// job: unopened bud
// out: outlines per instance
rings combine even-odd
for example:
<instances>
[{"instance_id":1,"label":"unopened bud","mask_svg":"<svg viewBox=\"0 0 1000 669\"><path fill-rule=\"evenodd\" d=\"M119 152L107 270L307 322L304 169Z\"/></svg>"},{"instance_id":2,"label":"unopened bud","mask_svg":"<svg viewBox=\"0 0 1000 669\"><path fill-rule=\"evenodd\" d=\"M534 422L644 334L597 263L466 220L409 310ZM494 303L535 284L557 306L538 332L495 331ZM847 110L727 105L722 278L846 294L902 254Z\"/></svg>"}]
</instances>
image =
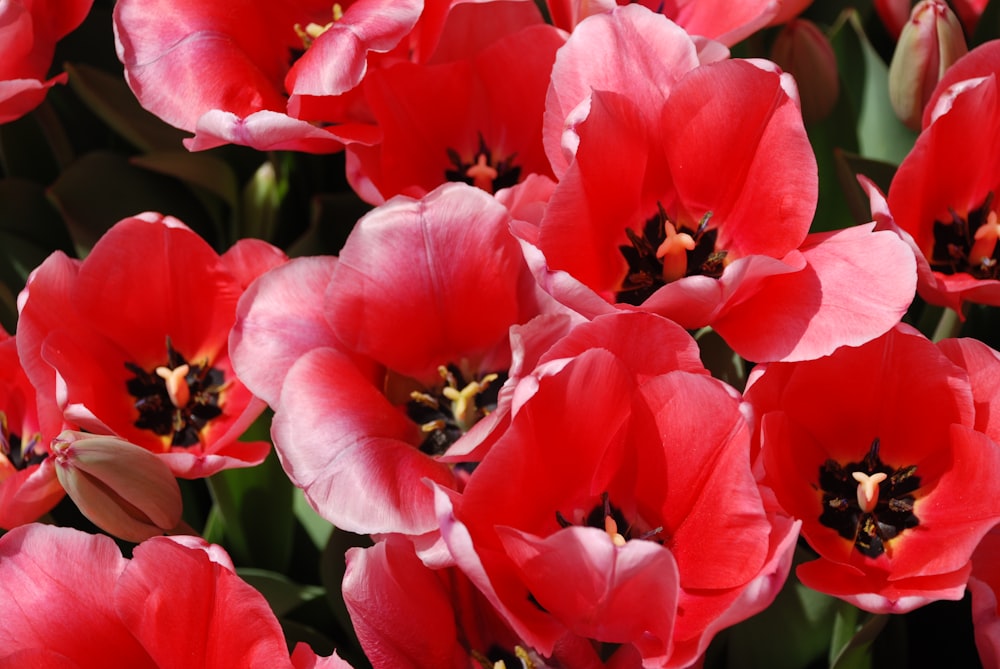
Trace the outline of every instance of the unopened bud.
<instances>
[{"instance_id":1,"label":"unopened bud","mask_svg":"<svg viewBox=\"0 0 1000 669\"><path fill-rule=\"evenodd\" d=\"M923 0L914 7L898 41L889 70L889 94L891 103L896 114L905 125L915 130L920 130L923 110L938 82L948 68L968 51L961 24L945 2L938 0Z\"/></svg>"},{"instance_id":2,"label":"unopened bud","mask_svg":"<svg viewBox=\"0 0 1000 669\"><path fill-rule=\"evenodd\" d=\"M839 80L835 53L826 35L812 22L804 19L797 19L786 24L776 38L771 48L771 59L785 71L792 75L798 87L803 120L807 123L824 119L832 110L839 94Z\"/></svg>"},{"instance_id":3,"label":"unopened bud","mask_svg":"<svg viewBox=\"0 0 1000 669\"><path fill-rule=\"evenodd\" d=\"M177 527L180 522L182 504L179 487L168 466L152 452L118 438L66 430L53 440L51 448L59 481L69 496L88 519L103 530L128 541L139 542Z\"/></svg>"}]
</instances>

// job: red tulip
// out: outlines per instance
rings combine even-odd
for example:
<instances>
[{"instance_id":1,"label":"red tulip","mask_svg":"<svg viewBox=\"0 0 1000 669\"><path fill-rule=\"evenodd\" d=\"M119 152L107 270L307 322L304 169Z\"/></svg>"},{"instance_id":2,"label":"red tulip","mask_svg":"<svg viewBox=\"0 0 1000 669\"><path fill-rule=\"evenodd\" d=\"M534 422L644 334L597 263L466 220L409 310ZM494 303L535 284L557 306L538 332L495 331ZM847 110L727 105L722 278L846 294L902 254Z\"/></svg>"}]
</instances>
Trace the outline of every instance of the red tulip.
<instances>
[{"instance_id":1,"label":"red tulip","mask_svg":"<svg viewBox=\"0 0 1000 669\"><path fill-rule=\"evenodd\" d=\"M281 627L263 596L236 575L226 552L197 538L152 538L135 548L132 559L124 559L111 539L64 528L32 524L18 528L0 538L0 589L7 614L0 629L0 668L54 667L153 669L201 667L209 668L265 666L276 669L341 668L349 666L337 657L319 658L301 643L290 660Z\"/></svg>"},{"instance_id":2,"label":"red tulip","mask_svg":"<svg viewBox=\"0 0 1000 669\"><path fill-rule=\"evenodd\" d=\"M618 653L639 654L646 667L688 666L701 655L717 631L762 609L770 602L784 578L796 535L796 525L767 514L749 466L749 433L735 392L703 373L684 371L666 362L650 371L648 351L635 344L684 333L673 323L649 314L616 314L578 326L542 360L534 373L518 382L510 424L478 466L461 494L437 488L437 506L444 540L458 565L504 616L516 633L545 657L567 639L582 637L597 643L623 644Z\"/></svg>"},{"instance_id":3,"label":"red tulip","mask_svg":"<svg viewBox=\"0 0 1000 669\"><path fill-rule=\"evenodd\" d=\"M0 328L0 369L4 370L4 375L0 377L0 528L8 529L36 520L55 506L65 493L57 480L49 445L52 439L62 428L62 416L55 404L55 397L47 398L38 394L22 370L17 354L15 340Z\"/></svg>"},{"instance_id":4,"label":"red tulip","mask_svg":"<svg viewBox=\"0 0 1000 669\"><path fill-rule=\"evenodd\" d=\"M589 18L579 25L557 57L546 107L546 149L559 180L536 229L517 233L542 252L549 271L566 273L610 302L626 303L664 315L691 329L712 325L740 355L756 361L805 359L824 355L844 344L857 345L885 331L898 320L913 297L915 277L908 249L890 234L872 233L871 225L807 237L816 203L817 176L813 154L804 130L792 78L759 61L720 60L719 45L696 44L680 27L640 7L630 6ZM579 289L558 297L583 313L593 314L593 306L578 302Z\"/></svg>"},{"instance_id":5,"label":"red tulip","mask_svg":"<svg viewBox=\"0 0 1000 669\"><path fill-rule=\"evenodd\" d=\"M368 202L378 204L399 193L418 198L446 181L463 181L491 193L518 183L530 174L552 175L542 147L541 123L549 72L557 50L566 41L561 30L542 24L531 3L468 3L451 9L433 58L427 63L403 62L371 72L362 86L367 104L383 136L373 146L353 145L348 152L348 176L354 189Z\"/></svg>"},{"instance_id":6,"label":"red tulip","mask_svg":"<svg viewBox=\"0 0 1000 669\"><path fill-rule=\"evenodd\" d=\"M245 144L262 150L287 149L321 153L342 150L344 141L372 141L378 136L361 118L313 118L303 103L311 98L348 94L365 76L369 54L392 50L413 27L424 4L420 1L360 0L331 5L328 1L292 2L259 2L248 0L223 5L155 0L126 0L115 5L114 20L117 54L124 64L127 81L143 106L174 126L197 134L185 144L193 151L229 143Z\"/></svg>"},{"instance_id":7,"label":"red tulip","mask_svg":"<svg viewBox=\"0 0 1000 669\"><path fill-rule=\"evenodd\" d=\"M223 468L256 464L266 456L268 443L236 441L264 407L235 376L228 355L228 337L235 318L236 303L248 283L264 270L286 261L282 252L258 240L243 240L222 256L175 218L146 214L119 222L101 238L83 262L58 253L53 254L34 271L22 296L17 341L25 371L39 391L56 398L69 423L94 434L115 435L161 456L177 476L192 478L206 476Z\"/></svg>"},{"instance_id":8,"label":"red tulip","mask_svg":"<svg viewBox=\"0 0 1000 669\"><path fill-rule=\"evenodd\" d=\"M1000 40L979 47L955 63L936 88L924 114L923 129L914 146L897 171L890 186L887 201L872 184L865 182L880 227L896 230L911 246L918 263L918 292L926 301L960 311L965 302L1000 305L1000 251L998 247L996 192L1000 191L1000 157L992 147L1000 138L1000 104L998 100L997 73L1000 69Z\"/></svg>"},{"instance_id":9,"label":"red tulip","mask_svg":"<svg viewBox=\"0 0 1000 669\"><path fill-rule=\"evenodd\" d=\"M417 558L412 543L398 536L390 536L367 549L354 548L347 552L347 569L343 583L343 595L361 644L375 669L416 669L429 666L445 669L467 669L504 662L507 667L520 666L524 658L536 669L551 667L572 667L582 669L604 668L593 648L582 639L568 640L557 650L554 664L549 664L516 636L483 596L460 570L454 567L430 569Z\"/></svg>"},{"instance_id":10,"label":"red tulip","mask_svg":"<svg viewBox=\"0 0 1000 669\"><path fill-rule=\"evenodd\" d=\"M914 330L901 326L858 348L842 348L826 358L796 363L773 363L755 370L745 396L759 417L760 445L766 481L781 507L802 521L802 534L820 557L797 568L799 577L807 586L840 597L873 612L904 612L938 599L961 599L969 573L971 554L982 537L1000 518L1000 502L989 493L1000 475L1000 450L992 435L981 431L987 424L989 411L980 412L978 394L987 399L990 387L978 388L978 380ZM992 384L1000 365L996 357L980 374Z\"/></svg>"},{"instance_id":11,"label":"red tulip","mask_svg":"<svg viewBox=\"0 0 1000 669\"><path fill-rule=\"evenodd\" d=\"M79 26L89 13L94 0L74 0L55 2L48 0L22 0L18 2L6 2L0 5L0 124L15 120L35 108L54 84L67 82L68 74L62 73L47 79L57 42Z\"/></svg>"}]
</instances>

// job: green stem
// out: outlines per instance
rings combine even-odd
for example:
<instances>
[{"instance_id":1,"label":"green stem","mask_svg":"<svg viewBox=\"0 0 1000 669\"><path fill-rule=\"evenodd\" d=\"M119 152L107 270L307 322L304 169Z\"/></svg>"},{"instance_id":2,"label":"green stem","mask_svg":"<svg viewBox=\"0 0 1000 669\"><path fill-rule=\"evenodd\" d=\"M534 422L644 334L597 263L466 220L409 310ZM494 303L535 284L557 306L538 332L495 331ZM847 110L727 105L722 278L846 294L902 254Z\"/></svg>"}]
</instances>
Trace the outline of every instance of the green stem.
<instances>
[{"instance_id":1,"label":"green stem","mask_svg":"<svg viewBox=\"0 0 1000 669\"><path fill-rule=\"evenodd\" d=\"M942 313L933 334L932 339L935 343L947 338L957 337L961 330L964 322L959 313L951 308L945 308Z\"/></svg>"}]
</instances>

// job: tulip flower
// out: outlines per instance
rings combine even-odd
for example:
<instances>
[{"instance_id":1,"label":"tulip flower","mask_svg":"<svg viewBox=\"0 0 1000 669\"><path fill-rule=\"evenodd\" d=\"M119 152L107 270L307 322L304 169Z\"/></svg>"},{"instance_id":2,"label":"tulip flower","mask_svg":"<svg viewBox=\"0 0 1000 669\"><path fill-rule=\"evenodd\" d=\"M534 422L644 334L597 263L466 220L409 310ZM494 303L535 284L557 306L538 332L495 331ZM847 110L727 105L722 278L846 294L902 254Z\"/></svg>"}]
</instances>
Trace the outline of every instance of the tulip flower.
<instances>
[{"instance_id":1,"label":"tulip flower","mask_svg":"<svg viewBox=\"0 0 1000 669\"><path fill-rule=\"evenodd\" d=\"M424 5L419 1L360 0L336 4L325 0L302 3L277 3L246 0L227 6L157 0L128 0L115 4L114 21L117 54L125 67L127 81L141 104L169 124L196 134L184 144L191 150L203 150L227 143L243 144L262 150L284 149L326 153L341 150L345 141L373 141L378 137L364 119L349 117L315 118L313 99L349 94L365 75L370 54L391 50L410 32Z\"/></svg>"},{"instance_id":2,"label":"tulip flower","mask_svg":"<svg viewBox=\"0 0 1000 669\"><path fill-rule=\"evenodd\" d=\"M243 240L221 256L194 232L175 219L150 213L120 221L100 239L83 262L56 252L34 271L19 301L18 351L26 373L40 392L55 398L68 423L92 434L117 436L163 457L176 476L195 478L209 475L223 468L256 464L266 456L268 443L236 441L264 407L235 376L228 355L228 339L239 297L254 277L287 259L282 252L259 240Z\"/></svg>"},{"instance_id":3,"label":"tulip flower","mask_svg":"<svg viewBox=\"0 0 1000 669\"><path fill-rule=\"evenodd\" d=\"M300 643L290 659L281 627L263 596L235 574L231 560L222 549L193 537L179 538L155 537L135 547L132 559L125 559L110 537L90 535L73 529L34 524L23 526L0 537L0 594L6 605L0 630L0 667L117 667L133 669L179 669L196 666L214 669L237 666L282 669L342 669L349 666L338 657L318 658L307 645Z\"/></svg>"},{"instance_id":4,"label":"tulip flower","mask_svg":"<svg viewBox=\"0 0 1000 669\"><path fill-rule=\"evenodd\" d=\"M515 406L508 426L473 473L462 493L437 487L437 508L443 538L458 566L502 614L515 633L544 657L551 657L561 645L581 637L595 644L618 644L615 657L638 655L644 667L685 667L697 660L717 631L762 609L771 601L787 574L798 525L768 512L750 470L749 432L736 392L706 374L671 367L669 361L651 367L637 341L660 341L688 336L675 324L651 314L613 314L573 328L514 389Z\"/></svg>"},{"instance_id":5,"label":"tulip flower","mask_svg":"<svg viewBox=\"0 0 1000 669\"><path fill-rule=\"evenodd\" d=\"M965 302L1000 305L996 218L997 204L996 194L1000 189L1000 157L992 148L1000 133L997 74L1000 69L1000 41L992 41L977 48L955 63L938 85L924 113L923 130L893 178L887 198L870 182L862 178L862 183L868 193L879 228L896 231L910 246L917 261L919 295L929 303L949 307L961 313Z\"/></svg>"},{"instance_id":6,"label":"tulip flower","mask_svg":"<svg viewBox=\"0 0 1000 669\"><path fill-rule=\"evenodd\" d=\"M397 535L386 538L367 549L353 548L347 552L347 568L343 583L343 595L355 629L368 658L375 669L430 666L459 669L482 666L514 668L526 665L538 669L549 667L604 667L592 646L581 638L559 646L554 664L548 664L516 635L463 573L455 567L431 570L418 559L412 543Z\"/></svg>"},{"instance_id":7,"label":"tulip flower","mask_svg":"<svg viewBox=\"0 0 1000 669\"><path fill-rule=\"evenodd\" d=\"M72 0L68 2L52 3L45 0L23 0L19 2L6 2L0 5L0 124L12 121L22 116L40 104L51 86L67 83L68 74L62 73L47 79L55 50L56 42L78 27L86 19L94 0Z\"/></svg>"},{"instance_id":8,"label":"tulip flower","mask_svg":"<svg viewBox=\"0 0 1000 669\"><path fill-rule=\"evenodd\" d=\"M558 182L537 225L519 226L517 235L544 255L542 282L557 287L550 274L563 272L617 308L638 308L659 313L691 329L712 326L738 354L755 361L805 359L826 354L843 344L861 344L895 324L912 300L916 279L908 248L892 235L874 232L871 225L809 236L817 195L816 162L805 133L793 79L770 62L727 60L721 46L696 44L679 26L638 6L632 5L586 19L576 28L556 59L546 107L545 142ZM580 289L556 297L588 317L606 310L580 303ZM634 71L648 72L650 76L629 76Z\"/></svg>"},{"instance_id":9,"label":"tulip flower","mask_svg":"<svg viewBox=\"0 0 1000 669\"><path fill-rule=\"evenodd\" d=\"M471 185L452 183L438 187L419 200L397 196L360 219L337 258L300 258L262 277L241 301L232 343L233 361L241 379L276 410L271 433L286 472L321 514L337 526L358 533L391 532L419 535L437 530L428 479L450 488L459 485L451 465L439 461L440 456L490 410L511 363L508 329L537 315L545 298L536 287L515 239L509 234L510 213L490 195Z\"/></svg>"},{"instance_id":10,"label":"tulip flower","mask_svg":"<svg viewBox=\"0 0 1000 669\"><path fill-rule=\"evenodd\" d=\"M62 428L62 417L55 404L55 398L47 398L37 393L24 373L17 356L15 339L0 329L0 370L5 370L0 379L0 528L7 529L36 520L55 506L65 494L57 479L50 453L49 442Z\"/></svg>"},{"instance_id":11,"label":"tulip flower","mask_svg":"<svg viewBox=\"0 0 1000 669\"><path fill-rule=\"evenodd\" d=\"M530 174L552 175L542 144L541 124L551 65L565 38L560 30L541 23L536 11L528 2L502 5L472 3L452 9L443 27L435 55L429 63L402 62L371 72L360 88L383 137L374 145L353 144L348 150L348 178L358 195L376 205L397 194L419 197L448 181L462 181L491 193L520 182ZM509 76L512 71L520 73L516 79Z\"/></svg>"},{"instance_id":12,"label":"tulip flower","mask_svg":"<svg viewBox=\"0 0 1000 669\"><path fill-rule=\"evenodd\" d=\"M974 373L955 363L956 354L934 345L913 329L902 325L862 347L840 349L826 358L795 363L773 363L755 368L745 394L758 417L759 445L766 482L785 511L802 520L802 535L820 558L800 565L796 573L805 585L846 600L868 611L902 613L937 599L961 599L971 570L971 556L982 537L1000 520L1000 500L986 493L1000 476L1000 452L990 418L991 390L1000 367L1000 358ZM989 358L977 354L975 360L984 364Z\"/></svg>"},{"instance_id":13,"label":"tulip flower","mask_svg":"<svg viewBox=\"0 0 1000 669\"><path fill-rule=\"evenodd\" d=\"M902 29L889 69L889 97L896 115L910 128L919 130L924 109L937 83L951 65L968 52L961 24L945 2L938 0L923 0L914 7L907 22Z\"/></svg>"}]
</instances>

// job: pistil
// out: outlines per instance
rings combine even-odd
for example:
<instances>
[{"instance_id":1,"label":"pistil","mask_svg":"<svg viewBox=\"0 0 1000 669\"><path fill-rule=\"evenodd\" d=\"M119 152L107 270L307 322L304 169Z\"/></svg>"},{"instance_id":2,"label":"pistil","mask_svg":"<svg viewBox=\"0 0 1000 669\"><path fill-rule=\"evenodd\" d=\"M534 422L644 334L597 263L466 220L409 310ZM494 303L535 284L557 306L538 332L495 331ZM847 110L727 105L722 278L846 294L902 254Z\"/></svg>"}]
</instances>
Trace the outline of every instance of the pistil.
<instances>
[{"instance_id":1,"label":"pistil","mask_svg":"<svg viewBox=\"0 0 1000 669\"><path fill-rule=\"evenodd\" d=\"M499 173L496 169L488 164L488 158L484 153L480 153L477 158L476 163L468 168L465 173L467 177L472 178L472 185L485 191L491 194L493 193L493 183L497 178Z\"/></svg>"},{"instance_id":2,"label":"pistil","mask_svg":"<svg viewBox=\"0 0 1000 669\"><path fill-rule=\"evenodd\" d=\"M876 508L879 495L879 484L887 479L887 474L883 472L878 472L874 474L870 475L862 471L854 471L851 476L858 482L857 493L857 498L859 506L863 512L870 513Z\"/></svg>"},{"instance_id":3,"label":"pistil","mask_svg":"<svg viewBox=\"0 0 1000 669\"><path fill-rule=\"evenodd\" d=\"M155 368L155 373L160 377L164 379L168 396L171 402L175 408L184 408L190 400L190 387L187 382L186 377L190 370L190 366L186 363L173 369L163 366Z\"/></svg>"}]
</instances>

